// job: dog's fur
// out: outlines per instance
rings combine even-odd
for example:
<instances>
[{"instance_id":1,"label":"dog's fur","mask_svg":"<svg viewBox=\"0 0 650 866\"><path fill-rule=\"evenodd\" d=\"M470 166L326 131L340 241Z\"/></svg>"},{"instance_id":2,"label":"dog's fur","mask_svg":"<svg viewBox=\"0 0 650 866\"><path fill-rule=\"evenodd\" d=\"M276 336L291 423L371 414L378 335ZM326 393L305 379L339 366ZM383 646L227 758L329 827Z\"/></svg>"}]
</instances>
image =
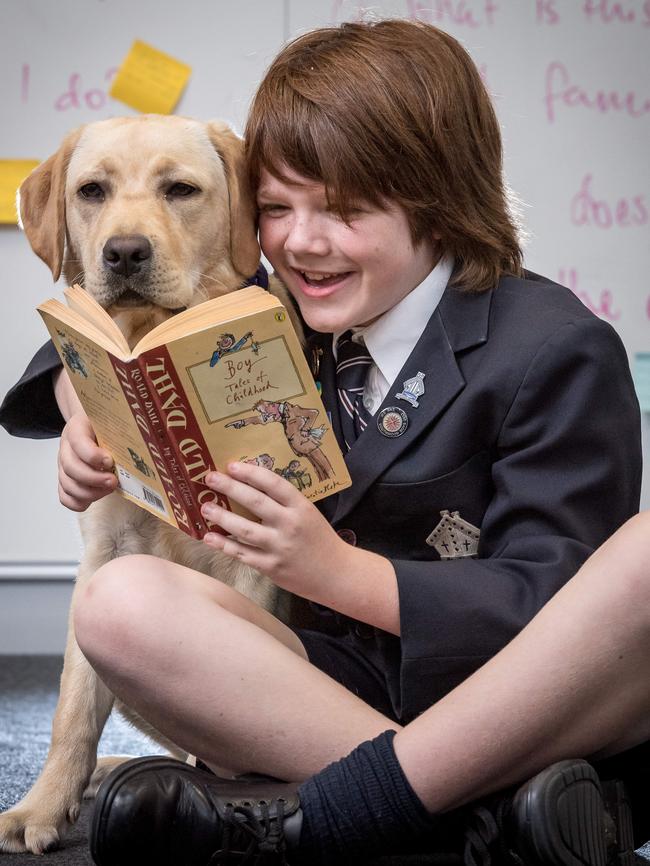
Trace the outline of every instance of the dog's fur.
<instances>
[{"instance_id":1,"label":"dog's fur","mask_svg":"<svg viewBox=\"0 0 650 866\"><path fill-rule=\"evenodd\" d=\"M242 142L223 124L154 115L106 120L83 127L69 134L58 151L31 174L20 189L20 218L33 250L50 266L55 282L63 271L68 285L78 281L112 315L132 346L150 329L178 310L236 289L257 270L260 252L255 233L255 208L243 173ZM0 851L40 853L58 844L67 824L76 820L83 795L92 795L103 778L119 759L96 759L97 742L114 701L79 650L70 621L59 700L53 724L51 749L40 777L22 801L0 817ZM102 564L122 554L152 553L218 578L276 614L281 603L272 584L249 568L207 548L114 493L93 504L80 519L85 548L72 603L81 587ZM147 237L152 256L132 275L117 274L105 261L104 248L109 239ZM180 758L187 756L123 705L118 708L135 724ZM272 290L287 303L282 285L272 280ZM177 184L189 184L201 192L183 195L187 189ZM96 198L97 189L89 184L98 184L105 194Z\"/></svg>"}]
</instances>

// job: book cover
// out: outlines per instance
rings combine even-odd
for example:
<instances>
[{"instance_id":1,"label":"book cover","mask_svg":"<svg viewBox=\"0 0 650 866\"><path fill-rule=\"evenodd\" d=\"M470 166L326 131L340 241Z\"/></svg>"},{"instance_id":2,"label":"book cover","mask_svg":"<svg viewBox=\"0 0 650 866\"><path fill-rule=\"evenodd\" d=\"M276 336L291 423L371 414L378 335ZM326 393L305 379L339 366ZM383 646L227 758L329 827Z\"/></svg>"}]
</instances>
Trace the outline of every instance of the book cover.
<instances>
[{"instance_id":1,"label":"book cover","mask_svg":"<svg viewBox=\"0 0 650 866\"><path fill-rule=\"evenodd\" d=\"M255 286L191 308L155 328L130 351L108 314L79 287L65 291L70 307L51 300L38 307L99 441L113 456L121 494L196 538L211 528L200 515L200 505L218 495L205 485L205 474L233 460L253 462L284 477L313 502L350 485L347 469L290 318L278 299ZM247 513L235 503L219 495L219 501L230 510Z\"/></svg>"}]
</instances>

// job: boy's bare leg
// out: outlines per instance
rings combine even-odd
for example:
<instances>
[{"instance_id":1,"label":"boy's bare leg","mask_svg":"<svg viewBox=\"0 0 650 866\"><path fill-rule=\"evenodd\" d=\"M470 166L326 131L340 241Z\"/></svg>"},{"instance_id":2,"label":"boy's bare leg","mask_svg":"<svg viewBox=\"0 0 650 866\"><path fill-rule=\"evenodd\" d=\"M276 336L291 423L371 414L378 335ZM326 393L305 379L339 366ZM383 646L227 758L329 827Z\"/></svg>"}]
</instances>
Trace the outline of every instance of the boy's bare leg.
<instances>
[{"instance_id":1,"label":"boy's bare leg","mask_svg":"<svg viewBox=\"0 0 650 866\"><path fill-rule=\"evenodd\" d=\"M123 561L132 573L119 577L120 560L106 566L113 571L99 579L78 624L81 643L109 687L182 747L213 764L300 780L352 750L355 745L395 725L307 663L301 645L291 631L246 600L232 606L233 598L191 571L146 557ZM526 778L557 759L620 750L650 737L650 682L645 674L650 651L650 513L631 520L585 564L578 574L507 647L469 679L400 732L395 739L396 754L417 794L431 812L444 811ZM123 593L118 612L106 617L103 607L119 591Z\"/></svg>"},{"instance_id":2,"label":"boy's bare leg","mask_svg":"<svg viewBox=\"0 0 650 866\"><path fill-rule=\"evenodd\" d=\"M570 757L604 757L650 739L650 554L650 511L631 519L589 559L576 575L508 646L461 685L396 735L395 752L409 781L430 812L444 811L528 778L555 761Z\"/></svg>"},{"instance_id":3,"label":"boy's bare leg","mask_svg":"<svg viewBox=\"0 0 650 866\"><path fill-rule=\"evenodd\" d=\"M305 650L296 635L276 618L230 588L189 569L150 556L129 556L109 562L93 577L76 610L75 631L82 650L112 692L183 749L215 767L228 767L237 772L256 771L289 780L302 780L352 750L360 742L398 726L306 661Z\"/></svg>"}]
</instances>

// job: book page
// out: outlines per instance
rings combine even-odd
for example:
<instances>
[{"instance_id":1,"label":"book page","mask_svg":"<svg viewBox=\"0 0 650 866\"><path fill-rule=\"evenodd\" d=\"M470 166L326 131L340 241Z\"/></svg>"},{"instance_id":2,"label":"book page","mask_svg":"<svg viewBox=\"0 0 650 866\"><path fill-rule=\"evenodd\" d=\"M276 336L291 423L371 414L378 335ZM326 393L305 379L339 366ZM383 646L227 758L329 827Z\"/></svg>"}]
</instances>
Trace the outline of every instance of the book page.
<instances>
[{"instance_id":1,"label":"book page","mask_svg":"<svg viewBox=\"0 0 650 866\"><path fill-rule=\"evenodd\" d=\"M86 335L90 339L107 351L120 356L125 356L120 347L103 330L99 328L82 313L63 304L58 299L50 299L41 304L37 308L51 334L59 324L62 328L68 327ZM129 358L127 353L125 358Z\"/></svg>"},{"instance_id":2,"label":"book page","mask_svg":"<svg viewBox=\"0 0 650 866\"><path fill-rule=\"evenodd\" d=\"M139 341L133 349L133 355L136 356L158 345L162 345L185 335L232 320L243 315L247 315L257 310L262 310L282 305L280 301L273 295L258 286L250 286L204 302L177 314L154 328Z\"/></svg>"},{"instance_id":3,"label":"book page","mask_svg":"<svg viewBox=\"0 0 650 866\"><path fill-rule=\"evenodd\" d=\"M118 349L124 358L129 357L130 351L127 341L117 325L100 304L87 292L75 283L72 287L64 289L64 295L69 307L81 315L98 328L101 332L106 334Z\"/></svg>"}]
</instances>

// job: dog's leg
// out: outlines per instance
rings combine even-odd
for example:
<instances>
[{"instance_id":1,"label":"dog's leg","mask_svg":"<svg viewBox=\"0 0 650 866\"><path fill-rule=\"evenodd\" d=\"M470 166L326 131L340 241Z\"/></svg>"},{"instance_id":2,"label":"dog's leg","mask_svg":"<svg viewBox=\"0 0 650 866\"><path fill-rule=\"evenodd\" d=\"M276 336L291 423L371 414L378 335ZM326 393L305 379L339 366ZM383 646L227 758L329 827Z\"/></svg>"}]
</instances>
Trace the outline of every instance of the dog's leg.
<instances>
[{"instance_id":1,"label":"dog's leg","mask_svg":"<svg viewBox=\"0 0 650 866\"><path fill-rule=\"evenodd\" d=\"M59 699L53 722L51 745L43 770L33 787L19 803L0 816L0 852L21 852L26 850L39 854L58 846L67 826L77 819L83 794L95 766L97 745L104 725L113 705L113 696L99 679L81 652L76 642L72 625L74 598L83 582L80 576L73 598Z\"/></svg>"},{"instance_id":2,"label":"dog's leg","mask_svg":"<svg viewBox=\"0 0 650 866\"><path fill-rule=\"evenodd\" d=\"M166 753L182 761L186 761L189 757L187 752L182 750L131 709L118 700L115 704L115 710L134 727L143 733L161 748L154 751ZM118 766L135 756L119 755L99 757L90 781L83 795L84 799L89 799L95 796L100 785L109 773Z\"/></svg>"}]
</instances>

